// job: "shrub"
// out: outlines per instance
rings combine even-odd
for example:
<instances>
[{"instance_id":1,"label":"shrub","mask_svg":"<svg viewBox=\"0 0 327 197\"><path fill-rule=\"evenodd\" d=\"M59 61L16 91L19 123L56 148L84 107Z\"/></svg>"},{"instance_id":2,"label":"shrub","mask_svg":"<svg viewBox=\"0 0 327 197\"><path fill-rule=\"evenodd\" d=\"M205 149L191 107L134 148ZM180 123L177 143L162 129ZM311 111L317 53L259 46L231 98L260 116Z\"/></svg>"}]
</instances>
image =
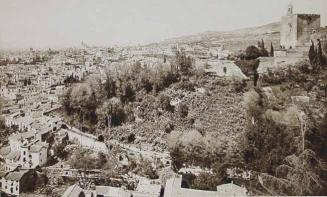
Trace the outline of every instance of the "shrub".
<instances>
[{"instance_id":1,"label":"shrub","mask_svg":"<svg viewBox=\"0 0 327 197\"><path fill-rule=\"evenodd\" d=\"M244 92L244 91L247 86L246 81L244 80L240 80L242 81L238 81L233 84L234 86L235 91L239 93L240 92Z\"/></svg>"},{"instance_id":2,"label":"shrub","mask_svg":"<svg viewBox=\"0 0 327 197\"><path fill-rule=\"evenodd\" d=\"M136 138L134 133L130 133L132 134L129 134L127 139L128 143L130 143L134 142Z\"/></svg>"},{"instance_id":3,"label":"shrub","mask_svg":"<svg viewBox=\"0 0 327 197\"><path fill-rule=\"evenodd\" d=\"M176 172L177 172L181 169L183 165L186 160L185 156L180 146L175 146L170 152L171 160L172 162L171 166L172 164L172 169Z\"/></svg>"},{"instance_id":4,"label":"shrub","mask_svg":"<svg viewBox=\"0 0 327 197\"><path fill-rule=\"evenodd\" d=\"M181 81L181 82L177 84L177 89L181 89L187 91L194 92L195 90L195 84L191 82L188 80L185 80Z\"/></svg>"},{"instance_id":5,"label":"shrub","mask_svg":"<svg viewBox=\"0 0 327 197\"><path fill-rule=\"evenodd\" d=\"M158 106L164 110L169 112L173 112L174 110L174 106L173 106L169 103L171 102L170 97L164 94L160 94L159 96L158 103L159 101Z\"/></svg>"},{"instance_id":6,"label":"shrub","mask_svg":"<svg viewBox=\"0 0 327 197\"><path fill-rule=\"evenodd\" d=\"M100 152L97 156L97 158L93 158L95 157L91 156L90 151L86 150L79 149L74 152L73 153L69 161L68 161L72 168L80 169L84 169L88 170L93 169L98 169L102 168L102 167L106 161L105 155L101 153Z\"/></svg>"},{"instance_id":7,"label":"shrub","mask_svg":"<svg viewBox=\"0 0 327 197\"><path fill-rule=\"evenodd\" d=\"M214 174L209 173L205 172L201 172L194 180L192 186L193 189L206 190L214 191L217 189L217 185L221 184L220 183L220 177L218 177Z\"/></svg>"},{"instance_id":8,"label":"shrub","mask_svg":"<svg viewBox=\"0 0 327 197\"><path fill-rule=\"evenodd\" d=\"M155 179L159 178L157 171L154 169L150 161L146 160L143 163L143 168L142 166L143 172L147 177L151 179Z\"/></svg>"},{"instance_id":9,"label":"shrub","mask_svg":"<svg viewBox=\"0 0 327 197\"><path fill-rule=\"evenodd\" d=\"M188 113L188 106L186 104L182 103L180 104L179 104L178 108L178 112L180 117L183 118L187 117Z\"/></svg>"}]
</instances>

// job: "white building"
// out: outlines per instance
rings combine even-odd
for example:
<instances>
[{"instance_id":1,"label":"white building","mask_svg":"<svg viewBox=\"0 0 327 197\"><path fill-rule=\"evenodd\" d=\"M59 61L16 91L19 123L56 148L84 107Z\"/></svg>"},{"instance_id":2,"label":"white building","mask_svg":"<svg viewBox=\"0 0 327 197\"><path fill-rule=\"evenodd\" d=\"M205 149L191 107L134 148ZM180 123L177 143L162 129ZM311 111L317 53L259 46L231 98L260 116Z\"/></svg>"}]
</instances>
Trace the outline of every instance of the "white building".
<instances>
[{"instance_id":1,"label":"white building","mask_svg":"<svg viewBox=\"0 0 327 197\"><path fill-rule=\"evenodd\" d=\"M239 186L232 183L225 184L217 186L217 191L212 191L200 190L184 188L181 187L182 181L182 177L180 176L178 177L174 177L168 180L165 187L164 197L210 197L231 196L246 196L248 191L244 188Z\"/></svg>"},{"instance_id":2,"label":"white building","mask_svg":"<svg viewBox=\"0 0 327 197\"><path fill-rule=\"evenodd\" d=\"M0 151L0 155L5 161L5 169L7 172L12 171L18 168L18 167L22 167L28 169L33 169L38 166L43 166L47 161L48 143L41 141L41 135L33 132L23 132L25 133L12 134L9 138L9 146L3 147Z\"/></svg>"}]
</instances>

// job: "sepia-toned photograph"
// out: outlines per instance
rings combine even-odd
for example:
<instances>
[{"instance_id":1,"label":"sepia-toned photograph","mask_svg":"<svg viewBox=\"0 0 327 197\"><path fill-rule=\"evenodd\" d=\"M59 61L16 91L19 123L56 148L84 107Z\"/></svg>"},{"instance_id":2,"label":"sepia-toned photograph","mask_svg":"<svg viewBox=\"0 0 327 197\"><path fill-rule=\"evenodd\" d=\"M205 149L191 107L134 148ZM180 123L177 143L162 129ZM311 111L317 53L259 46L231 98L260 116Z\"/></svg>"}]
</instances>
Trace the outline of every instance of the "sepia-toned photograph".
<instances>
[{"instance_id":1,"label":"sepia-toned photograph","mask_svg":"<svg viewBox=\"0 0 327 197\"><path fill-rule=\"evenodd\" d=\"M238 196L327 196L327 0L0 0L0 197L215 197Z\"/></svg>"}]
</instances>

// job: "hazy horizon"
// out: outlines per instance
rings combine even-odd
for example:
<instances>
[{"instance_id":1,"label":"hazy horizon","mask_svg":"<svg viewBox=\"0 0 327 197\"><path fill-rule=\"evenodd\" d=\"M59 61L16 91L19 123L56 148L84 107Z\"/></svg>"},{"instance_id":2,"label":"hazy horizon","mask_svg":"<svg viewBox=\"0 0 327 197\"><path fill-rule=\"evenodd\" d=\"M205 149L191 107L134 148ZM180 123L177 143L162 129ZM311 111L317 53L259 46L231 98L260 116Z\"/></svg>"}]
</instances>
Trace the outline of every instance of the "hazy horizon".
<instances>
[{"instance_id":1,"label":"hazy horizon","mask_svg":"<svg viewBox=\"0 0 327 197\"><path fill-rule=\"evenodd\" d=\"M20 1L16 0L0 0L0 49L21 48L61 48L79 46L82 41L90 45L102 46L147 44L161 41L172 38L210 31L226 31L263 25L279 21L281 17L286 14L287 6L291 1L287 0L193 0L168 0L164 1L148 0L87 0L83 1L77 0L59 0L55 1L43 0ZM327 26L327 0L293 0L294 13L321 14L321 26Z\"/></svg>"}]
</instances>

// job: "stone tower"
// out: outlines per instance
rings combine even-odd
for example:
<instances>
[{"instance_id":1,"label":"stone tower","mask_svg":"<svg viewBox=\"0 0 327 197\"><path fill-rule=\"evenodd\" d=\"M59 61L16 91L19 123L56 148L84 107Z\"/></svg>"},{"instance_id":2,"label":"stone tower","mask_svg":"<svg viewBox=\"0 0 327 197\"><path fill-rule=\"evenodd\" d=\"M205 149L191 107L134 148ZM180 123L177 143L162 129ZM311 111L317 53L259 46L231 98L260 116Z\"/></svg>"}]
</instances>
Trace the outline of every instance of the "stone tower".
<instances>
[{"instance_id":1,"label":"stone tower","mask_svg":"<svg viewBox=\"0 0 327 197\"><path fill-rule=\"evenodd\" d=\"M291 3L288 5L287 16L289 16L293 15L293 4Z\"/></svg>"},{"instance_id":2,"label":"stone tower","mask_svg":"<svg viewBox=\"0 0 327 197\"><path fill-rule=\"evenodd\" d=\"M281 22L281 32L280 30L281 38L280 43L282 47L285 47L285 49L295 48L297 46L303 46L310 42L310 35L315 31L320 28L320 15L316 14L294 14L293 11L293 6L291 3L288 7L286 16L283 16Z\"/></svg>"}]
</instances>

